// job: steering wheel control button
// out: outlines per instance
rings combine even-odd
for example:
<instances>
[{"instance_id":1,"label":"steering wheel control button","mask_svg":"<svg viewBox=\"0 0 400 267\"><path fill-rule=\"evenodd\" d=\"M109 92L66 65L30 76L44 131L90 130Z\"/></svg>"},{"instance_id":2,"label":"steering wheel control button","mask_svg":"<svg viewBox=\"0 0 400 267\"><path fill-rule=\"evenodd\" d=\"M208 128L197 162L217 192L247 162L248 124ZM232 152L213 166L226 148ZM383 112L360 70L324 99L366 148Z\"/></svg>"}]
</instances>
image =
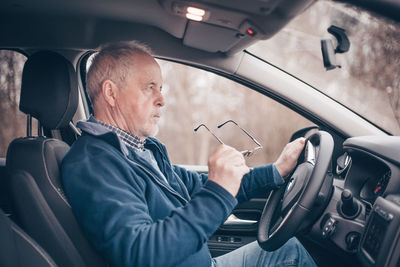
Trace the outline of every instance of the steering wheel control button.
<instances>
[{"instance_id":1,"label":"steering wheel control button","mask_svg":"<svg viewBox=\"0 0 400 267\"><path fill-rule=\"evenodd\" d=\"M330 218L328 219L327 219L322 229L322 233L321 233L323 238L328 238L332 236L335 233L337 224L338 223L335 219L331 218Z\"/></svg>"}]
</instances>

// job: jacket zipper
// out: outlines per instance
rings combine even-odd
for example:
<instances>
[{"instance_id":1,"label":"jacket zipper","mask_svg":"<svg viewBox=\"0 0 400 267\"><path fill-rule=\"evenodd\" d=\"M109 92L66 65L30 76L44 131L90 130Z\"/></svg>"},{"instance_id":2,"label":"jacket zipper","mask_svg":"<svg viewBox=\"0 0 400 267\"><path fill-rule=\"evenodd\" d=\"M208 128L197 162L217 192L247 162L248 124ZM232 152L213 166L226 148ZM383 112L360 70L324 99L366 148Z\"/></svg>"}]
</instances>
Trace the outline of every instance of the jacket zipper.
<instances>
[{"instance_id":1,"label":"jacket zipper","mask_svg":"<svg viewBox=\"0 0 400 267\"><path fill-rule=\"evenodd\" d=\"M148 170L143 166L129 159L127 159L135 165L144 170L147 174L151 176L153 180L155 180L156 183L164 188L172 194L177 197L184 201L184 203L188 203L189 202L175 191L166 186L162 183Z\"/></svg>"},{"instance_id":2,"label":"jacket zipper","mask_svg":"<svg viewBox=\"0 0 400 267\"><path fill-rule=\"evenodd\" d=\"M172 166L170 166L172 171L177 178L178 182L180 183L183 188L184 191L189 200L191 199L190 195L186 187L186 185L184 185L184 184L181 180L181 178L177 175L175 171L174 171Z\"/></svg>"},{"instance_id":3,"label":"jacket zipper","mask_svg":"<svg viewBox=\"0 0 400 267\"><path fill-rule=\"evenodd\" d=\"M152 145L154 145L157 149L164 159L163 164L164 162L164 166L166 165L165 162L167 161L170 163L168 164L171 169L171 170L176 177L178 181L183 189L184 192L188 198L189 201L191 198L189 193L187 189L185 184L183 183L181 179L176 173L173 169L173 168L169 160L166 159L164 154L161 150L158 145L153 143ZM180 194L179 196L181 197ZM188 202L187 200L186 202Z\"/></svg>"}]
</instances>

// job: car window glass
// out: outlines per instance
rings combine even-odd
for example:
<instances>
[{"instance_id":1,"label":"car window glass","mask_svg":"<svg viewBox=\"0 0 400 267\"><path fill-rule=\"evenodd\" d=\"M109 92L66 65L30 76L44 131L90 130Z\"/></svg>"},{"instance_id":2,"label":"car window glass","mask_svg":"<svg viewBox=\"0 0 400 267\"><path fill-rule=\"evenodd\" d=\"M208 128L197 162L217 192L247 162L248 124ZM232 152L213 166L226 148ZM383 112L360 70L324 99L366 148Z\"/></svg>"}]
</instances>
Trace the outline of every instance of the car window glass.
<instances>
[{"instance_id":1,"label":"car window glass","mask_svg":"<svg viewBox=\"0 0 400 267\"><path fill-rule=\"evenodd\" d=\"M26 60L26 57L20 53L14 51L4 50L0 50L0 126L0 157L5 157L9 143L15 138L25 136L26 134L26 115L19 110L19 103L21 83L23 65Z\"/></svg>"},{"instance_id":2,"label":"car window glass","mask_svg":"<svg viewBox=\"0 0 400 267\"><path fill-rule=\"evenodd\" d=\"M262 144L263 148L247 159L248 166L255 166L272 162L276 160L284 146L289 140L292 134L298 129L314 125L313 123L291 110L269 98L240 84L213 73L185 65L164 60L158 59L163 75L163 86L162 90L166 104L162 109L162 114L159 123L159 131L156 137L166 145L172 163L184 165L207 165L208 158L220 143L205 129L201 128L195 133L194 128L203 123L225 143L241 151L256 148L256 144L234 124L230 123L218 129L218 125L228 120L233 120L252 135L255 139ZM83 62L81 69L86 72L90 67L92 56Z\"/></svg>"},{"instance_id":3,"label":"car window glass","mask_svg":"<svg viewBox=\"0 0 400 267\"><path fill-rule=\"evenodd\" d=\"M256 43L247 50L251 53L294 75L353 110L370 121L394 135L400 135L400 57L400 24L383 18L373 16L367 12L348 5L327 1L318 1L301 15L297 17L282 30L270 39ZM350 42L349 52L335 54L336 64L342 66L327 71L324 67L321 49L321 39L331 39L335 49L337 44L336 39L326 30L332 25L344 29Z\"/></svg>"},{"instance_id":4,"label":"car window glass","mask_svg":"<svg viewBox=\"0 0 400 267\"><path fill-rule=\"evenodd\" d=\"M251 139L232 123L227 124L218 130L217 125L231 119L236 122L262 144L263 148L247 159L247 163L252 166L274 162L284 146L289 140L293 132L300 128L313 125L313 123L291 110L269 98L240 84L216 74L185 65L162 60L158 60L162 69L164 82L163 87L163 92L166 102L160 122L160 130L157 137L167 146L172 162L176 164L199 165L207 165L208 156L218 147L219 143L205 128L201 128L195 133L193 129L203 122L225 143L241 151L253 148L257 146Z\"/></svg>"}]
</instances>

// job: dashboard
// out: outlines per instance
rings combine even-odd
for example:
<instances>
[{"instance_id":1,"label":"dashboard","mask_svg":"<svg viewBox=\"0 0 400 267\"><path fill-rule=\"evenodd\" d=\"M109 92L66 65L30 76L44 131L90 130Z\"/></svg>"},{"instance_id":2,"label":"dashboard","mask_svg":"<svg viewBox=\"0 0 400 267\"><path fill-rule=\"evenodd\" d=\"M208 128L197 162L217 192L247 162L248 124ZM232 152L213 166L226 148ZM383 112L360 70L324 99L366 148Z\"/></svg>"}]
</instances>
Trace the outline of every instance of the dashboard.
<instances>
[{"instance_id":1,"label":"dashboard","mask_svg":"<svg viewBox=\"0 0 400 267\"><path fill-rule=\"evenodd\" d=\"M400 267L400 137L384 137L370 136L368 137L361 137L349 138L344 142L343 147L346 152L345 156L347 164L340 170L342 175L344 175L344 189L350 190L359 203L363 206L364 211L362 218L358 218L363 226L363 231L361 232L357 249L357 256L363 266L389 266Z\"/></svg>"},{"instance_id":2,"label":"dashboard","mask_svg":"<svg viewBox=\"0 0 400 267\"><path fill-rule=\"evenodd\" d=\"M348 170L342 173L346 173L344 187L350 189L350 191L362 201L373 205L377 198L380 196L384 197L390 194L400 194L400 137L377 137L362 137L350 138L344 142L343 147L350 159L347 166Z\"/></svg>"},{"instance_id":3,"label":"dashboard","mask_svg":"<svg viewBox=\"0 0 400 267\"><path fill-rule=\"evenodd\" d=\"M400 267L400 136L363 136L346 139L343 143L343 155L337 158L336 162L332 162L332 171L328 171L326 178L328 181L330 176L334 176L333 183L328 202L309 232L313 240L339 255L345 253L349 259L352 266L377 267Z\"/></svg>"}]
</instances>

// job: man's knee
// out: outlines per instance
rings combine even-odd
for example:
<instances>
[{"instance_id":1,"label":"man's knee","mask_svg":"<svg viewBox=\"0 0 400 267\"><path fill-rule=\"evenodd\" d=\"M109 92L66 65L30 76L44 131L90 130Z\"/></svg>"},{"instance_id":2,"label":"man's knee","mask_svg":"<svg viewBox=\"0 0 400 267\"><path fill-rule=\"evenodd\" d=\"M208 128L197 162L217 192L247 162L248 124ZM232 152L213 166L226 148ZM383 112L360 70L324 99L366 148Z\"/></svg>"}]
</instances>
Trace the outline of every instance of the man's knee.
<instances>
[{"instance_id":1,"label":"man's knee","mask_svg":"<svg viewBox=\"0 0 400 267\"><path fill-rule=\"evenodd\" d=\"M294 238L289 239L282 248L289 254L290 254L292 259L293 259L297 262L298 266L315 266L315 264L313 260L307 251L297 238L293 237Z\"/></svg>"},{"instance_id":2,"label":"man's knee","mask_svg":"<svg viewBox=\"0 0 400 267\"><path fill-rule=\"evenodd\" d=\"M303 245L301 244L297 238L294 237L290 239L285 243L285 246L289 246L294 249L304 249Z\"/></svg>"}]
</instances>

